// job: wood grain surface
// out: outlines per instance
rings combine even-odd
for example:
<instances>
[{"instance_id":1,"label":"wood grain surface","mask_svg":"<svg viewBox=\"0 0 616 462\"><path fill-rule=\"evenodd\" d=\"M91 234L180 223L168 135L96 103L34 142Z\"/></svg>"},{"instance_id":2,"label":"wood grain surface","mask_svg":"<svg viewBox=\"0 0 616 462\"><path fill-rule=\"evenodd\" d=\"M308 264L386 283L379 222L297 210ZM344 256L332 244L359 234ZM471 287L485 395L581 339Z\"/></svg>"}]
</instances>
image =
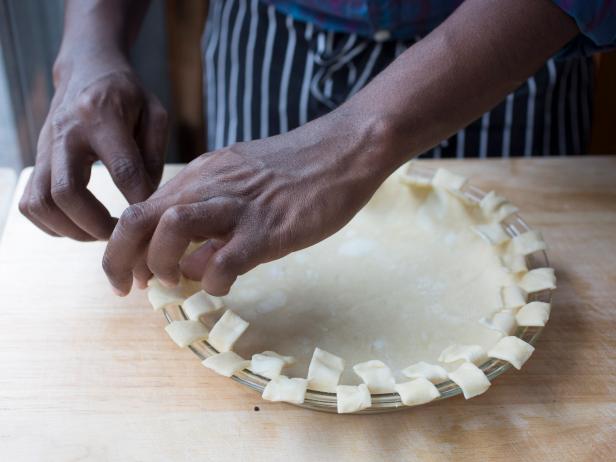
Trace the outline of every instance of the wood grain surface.
<instances>
[{"instance_id":1,"label":"wood grain surface","mask_svg":"<svg viewBox=\"0 0 616 462\"><path fill-rule=\"evenodd\" d=\"M438 162L473 179L483 189L494 188L517 204L530 224L542 230L550 247L549 254L559 278L551 319L537 345L537 350L521 372L512 371L496 379L488 393L469 401L459 397L391 414L360 416L336 416L263 401L259 395L202 367L190 351L178 349L163 332L164 319L149 307L144 294L138 291L123 299L113 296L100 267L103 243L85 244L47 237L19 215L14 202L0 248L0 460L5 461L318 461L397 461L420 460L485 461L513 460L588 461L614 460L616 452L616 157ZM125 206L103 171L94 171L93 189L117 213ZM166 175L178 172L179 166L169 166ZM23 173L18 188L22 189L27 172Z\"/></svg>"}]
</instances>

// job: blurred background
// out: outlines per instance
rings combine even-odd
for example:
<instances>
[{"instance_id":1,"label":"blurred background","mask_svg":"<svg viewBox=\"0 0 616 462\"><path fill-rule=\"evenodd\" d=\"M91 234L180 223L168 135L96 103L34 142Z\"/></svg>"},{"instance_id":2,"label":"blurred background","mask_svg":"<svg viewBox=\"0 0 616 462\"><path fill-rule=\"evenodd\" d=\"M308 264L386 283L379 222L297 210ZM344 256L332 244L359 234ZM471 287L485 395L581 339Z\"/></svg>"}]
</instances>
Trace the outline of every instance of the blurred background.
<instances>
[{"instance_id":1,"label":"blurred background","mask_svg":"<svg viewBox=\"0 0 616 462\"><path fill-rule=\"evenodd\" d=\"M0 167L9 167L18 171L34 162L38 133L45 119L53 92L51 70L61 42L63 23L63 0L0 0L0 147ZM206 16L208 2L204 0L152 0L138 39L131 55L131 59L144 85L158 97L169 112L171 130L167 162L185 161L204 151L204 129L202 105L201 36Z\"/></svg>"}]
</instances>

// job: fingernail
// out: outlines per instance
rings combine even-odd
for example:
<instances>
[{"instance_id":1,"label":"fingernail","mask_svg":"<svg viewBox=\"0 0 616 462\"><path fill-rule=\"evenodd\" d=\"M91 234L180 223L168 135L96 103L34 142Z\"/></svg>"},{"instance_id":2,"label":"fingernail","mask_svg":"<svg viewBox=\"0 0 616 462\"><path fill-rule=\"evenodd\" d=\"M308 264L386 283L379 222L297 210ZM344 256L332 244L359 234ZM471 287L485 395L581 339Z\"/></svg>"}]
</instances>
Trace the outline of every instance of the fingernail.
<instances>
[{"instance_id":1,"label":"fingernail","mask_svg":"<svg viewBox=\"0 0 616 462\"><path fill-rule=\"evenodd\" d=\"M113 286L112 285L112 289L115 295L118 296L123 297L127 295L127 293L122 291L119 289Z\"/></svg>"},{"instance_id":2,"label":"fingernail","mask_svg":"<svg viewBox=\"0 0 616 462\"><path fill-rule=\"evenodd\" d=\"M173 281L161 279L159 279L162 285L166 287L171 289L176 288L179 282L177 281Z\"/></svg>"},{"instance_id":3,"label":"fingernail","mask_svg":"<svg viewBox=\"0 0 616 462\"><path fill-rule=\"evenodd\" d=\"M146 288L147 286L147 282L144 281L136 278L134 278L134 283L137 288L142 290Z\"/></svg>"}]
</instances>

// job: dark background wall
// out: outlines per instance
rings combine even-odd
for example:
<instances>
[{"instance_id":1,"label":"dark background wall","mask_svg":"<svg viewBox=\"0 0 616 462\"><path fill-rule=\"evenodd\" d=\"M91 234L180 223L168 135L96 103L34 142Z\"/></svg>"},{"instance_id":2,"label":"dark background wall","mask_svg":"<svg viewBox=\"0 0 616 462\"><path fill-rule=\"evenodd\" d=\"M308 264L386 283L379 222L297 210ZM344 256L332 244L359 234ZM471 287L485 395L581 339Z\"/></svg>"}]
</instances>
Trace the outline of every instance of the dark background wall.
<instances>
[{"instance_id":1,"label":"dark background wall","mask_svg":"<svg viewBox=\"0 0 616 462\"><path fill-rule=\"evenodd\" d=\"M194 69L196 65L200 66L199 41L207 3L202 0L152 0L138 39L131 53L131 59L146 88L156 94L168 110L172 124L167 162L176 162L198 153L202 147L203 127L201 117L201 90L199 82L193 83L189 89L181 82L175 87L170 84L170 74L178 74L177 69L187 63L183 70L193 76L192 82L200 69ZM5 74L16 130L22 166L31 165L35 158L38 133L44 121L53 92L51 70L61 41L63 22L63 0L0 0L0 43L5 66ZM193 101L188 127L183 115L186 109L181 106L179 114L173 101L179 97L184 101ZM172 30L174 35L171 40L175 49L170 50L168 29ZM170 60L174 62L174 69L169 64ZM180 21L189 21L181 26Z\"/></svg>"}]
</instances>

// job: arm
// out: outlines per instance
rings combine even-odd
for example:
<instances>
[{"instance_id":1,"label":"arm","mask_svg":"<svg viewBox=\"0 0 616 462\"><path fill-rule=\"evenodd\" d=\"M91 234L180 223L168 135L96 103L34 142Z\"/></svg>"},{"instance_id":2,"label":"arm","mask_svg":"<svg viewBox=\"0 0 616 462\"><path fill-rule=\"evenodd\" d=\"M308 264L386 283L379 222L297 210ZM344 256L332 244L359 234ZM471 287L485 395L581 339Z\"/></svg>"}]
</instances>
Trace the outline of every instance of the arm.
<instances>
[{"instance_id":1,"label":"arm","mask_svg":"<svg viewBox=\"0 0 616 462\"><path fill-rule=\"evenodd\" d=\"M198 158L148 200L127 209L114 231L103 260L103 266L116 292L126 294L130 290L136 259L147 250L147 265L161 281L171 286L177 284L181 271L192 279L201 280L204 289L215 295L224 295L238 276L260 264L313 244L336 232L366 203L384 179L406 160L428 148L477 117L504 97L577 33L574 23L548 0L468 0L428 37L412 47L352 99L331 113L286 134L247 143L240 143ZM181 259L190 240L210 240L188 257Z\"/></svg>"},{"instance_id":2,"label":"arm","mask_svg":"<svg viewBox=\"0 0 616 462\"><path fill-rule=\"evenodd\" d=\"M110 60L118 64L122 63L126 69L130 69L126 58L129 50L136 38L150 0L134 0L130 1L114 0L107 1L103 0L65 0L64 31L61 46L54 67L54 82L57 87L62 81L67 79L74 65L95 57L104 60Z\"/></svg>"},{"instance_id":3,"label":"arm","mask_svg":"<svg viewBox=\"0 0 616 462\"><path fill-rule=\"evenodd\" d=\"M502 1L496 0L466 0L446 21L423 40L410 48L342 108L350 114L359 114L382 121L392 143L390 154L395 156L395 166L432 147L439 141L448 137L495 106L509 93L522 84L543 65L545 61L579 33L574 21L549 0Z\"/></svg>"},{"instance_id":4,"label":"arm","mask_svg":"<svg viewBox=\"0 0 616 462\"><path fill-rule=\"evenodd\" d=\"M158 184L162 170L165 144L166 120L165 111L155 97L142 89L128 61L128 51L136 36L148 3L144 0L71 0L66 3L64 36L53 72L55 91L48 114L39 137L35 167L20 203L21 212L46 233L57 236L66 236L80 240L107 239L117 222L87 188L92 163L100 159L109 170L117 186L131 203L145 200Z\"/></svg>"}]
</instances>

